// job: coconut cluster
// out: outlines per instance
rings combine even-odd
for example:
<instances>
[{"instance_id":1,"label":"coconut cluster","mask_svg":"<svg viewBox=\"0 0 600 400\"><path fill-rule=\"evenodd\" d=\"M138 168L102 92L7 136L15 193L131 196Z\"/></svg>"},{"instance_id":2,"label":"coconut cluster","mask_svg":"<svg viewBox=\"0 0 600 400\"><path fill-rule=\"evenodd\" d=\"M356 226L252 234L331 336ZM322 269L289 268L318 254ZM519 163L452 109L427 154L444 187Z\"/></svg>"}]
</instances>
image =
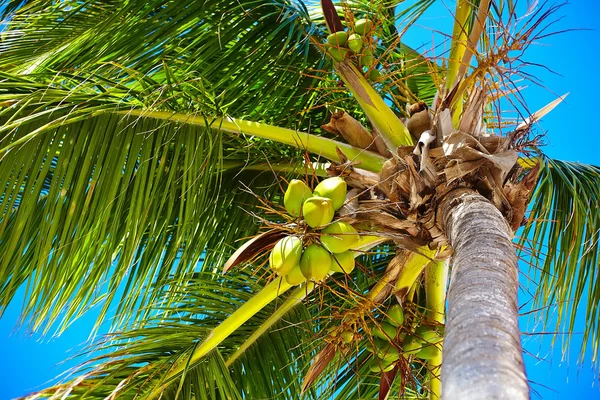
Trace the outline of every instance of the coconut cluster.
<instances>
[{"instance_id":1,"label":"coconut cluster","mask_svg":"<svg viewBox=\"0 0 600 400\"><path fill-rule=\"evenodd\" d=\"M279 276L283 276L290 285L298 285L306 280L321 281L330 273L339 272L349 274L355 268L354 252L350 249L359 243L359 236L356 230L348 223L341 221L333 221L335 213L345 202L347 187L346 183L341 177L334 177L323 180L312 190L303 181L294 179L289 184L284 196L284 206L290 215L304 221L311 231L318 233L318 235L310 235L311 239L305 243L299 236L291 235L279 240L275 245L270 254L270 266Z\"/></svg>"},{"instance_id":2,"label":"coconut cluster","mask_svg":"<svg viewBox=\"0 0 600 400\"><path fill-rule=\"evenodd\" d=\"M372 342L367 343L366 348L368 351L374 354L370 364L370 370L373 372L387 372L391 370L403 354L406 357L413 355L417 358L427 360L435 357L439 355L441 351L439 344L442 340L442 336L440 332L432 327L425 325L420 326L415 329L413 333L407 335L402 327L405 319L402 307L396 304L391 307L387 312L387 317L375 325L371 327Z\"/></svg>"},{"instance_id":3,"label":"coconut cluster","mask_svg":"<svg viewBox=\"0 0 600 400\"><path fill-rule=\"evenodd\" d=\"M354 58L360 68L364 67L371 68L368 77L374 81L378 80L381 76L380 71L375 68L375 59L371 48L373 43L375 43L375 39L372 35L372 22L367 19L358 19L355 23L350 34L345 31L337 31L327 36L326 50L333 59L340 62L347 58Z\"/></svg>"}]
</instances>

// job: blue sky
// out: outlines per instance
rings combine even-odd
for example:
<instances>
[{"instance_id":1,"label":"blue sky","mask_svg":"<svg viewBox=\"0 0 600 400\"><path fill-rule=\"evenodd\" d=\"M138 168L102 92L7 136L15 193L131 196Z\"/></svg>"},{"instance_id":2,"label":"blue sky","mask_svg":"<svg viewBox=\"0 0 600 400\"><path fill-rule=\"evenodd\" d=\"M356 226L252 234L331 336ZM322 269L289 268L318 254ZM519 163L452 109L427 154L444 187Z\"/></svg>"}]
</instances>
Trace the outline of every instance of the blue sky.
<instances>
[{"instance_id":1,"label":"blue sky","mask_svg":"<svg viewBox=\"0 0 600 400\"><path fill-rule=\"evenodd\" d=\"M566 101L542 120L537 129L547 133L545 152L549 156L560 159L600 165L600 152L595 144L600 138L595 117L598 113L599 79L595 70L600 60L600 3L596 0L578 0L564 6L556 15L564 17L554 26L554 30L578 28L588 28L592 30L570 32L545 39L528 50L526 60L548 66L558 74L550 73L541 67L528 70L540 78L547 89L531 86L523 92L531 110L537 110L562 94L571 92ZM14 331L23 299L22 294L11 305L0 320L0 400L9 399L42 387L70 366L76 365L75 361L57 364L74 353L87 339L96 315L86 315L74 323L63 335L58 338L27 334L24 328ZM599 379L589 362L592 353L588 353L584 364L577 364L581 339L580 335L573 335L572 349L563 355L560 345L560 337L552 349L550 336L524 336L524 344L527 351L543 359L539 360L529 355L525 356L527 372L533 387L543 399L600 399ZM421 26L434 26L437 30L449 32L452 22L448 9L453 9L453 2L447 1L431 9L420 21ZM439 41L430 29L416 29L405 37L407 44L417 47L431 48L432 37ZM522 318L521 325L524 332L540 331L539 322L531 318ZM582 317L577 320L576 332L583 331L584 321ZM530 300L523 291L520 300L522 304ZM522 275L528 272L527 267L522 265ZM527 280L522 277L522 285L528 286Z\"/></svg>"}]
</instances>

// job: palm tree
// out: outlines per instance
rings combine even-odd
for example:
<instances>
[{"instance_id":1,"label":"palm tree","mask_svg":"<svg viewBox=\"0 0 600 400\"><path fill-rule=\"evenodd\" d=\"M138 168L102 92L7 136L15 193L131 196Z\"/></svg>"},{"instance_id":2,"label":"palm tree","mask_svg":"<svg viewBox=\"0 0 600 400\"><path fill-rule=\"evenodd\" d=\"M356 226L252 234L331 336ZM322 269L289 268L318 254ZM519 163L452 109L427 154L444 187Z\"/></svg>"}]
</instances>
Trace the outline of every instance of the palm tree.
<instances>
[{"instance_id":1,"label":"palm tree","mask_svg":"<svg viewBox=\"0 0 600 400\"><path fill-rule=\"evenodd\" d=\"M347 2L339 6L272 0L202 2L128 1L65 2L4 1L0 68L0 177L2 186L0 228L0 308L5 309L23 284L29 300L23 309L34 330L46 332L57 323L60 331L93 306L102 308L97 324L112 316L112 332L94 346L97 357L82 365L70 379L31 397L70 396L76 398L299 398L382 398L397 392L408 398L529 398L517 323L517 255L513 233L524 224L519 247L540 261L539 304L558 304L559 321L573 325L580 299L588 299L586 336L597 353L599 344L598 216L587 213L600 203L600 168L549 159L542 154L531 125L561 101L509 124L498 111L502 105L526 110L515 79L529 77L518 57L532 41L543 39L557 7L535 9L519 20L512 1L457 1L452 44L444 60L430 60L402 43L401 36L434 1L422 0L411 6L382 1ZM345 209L337 215L360 231L356 272L332 275L321 283L307 282L295 288L268 270L266 256L277 240L291 233L318 235L287 214L281 205L287 180L298 178L313 186L326 175L343 176L349 187ZM335 44L323 45L328 33L358 29L364 17L363 48L351 52ZM390 334L384 327L401 304L404 319ZM406 347L412 340L434 352L427 358ZM438 342L423 336L444 330L443 365ZM404 352L385 366L386 353L396 349ZM444 307L449 274L448 311Z\"/></svg>"}]
</instances>

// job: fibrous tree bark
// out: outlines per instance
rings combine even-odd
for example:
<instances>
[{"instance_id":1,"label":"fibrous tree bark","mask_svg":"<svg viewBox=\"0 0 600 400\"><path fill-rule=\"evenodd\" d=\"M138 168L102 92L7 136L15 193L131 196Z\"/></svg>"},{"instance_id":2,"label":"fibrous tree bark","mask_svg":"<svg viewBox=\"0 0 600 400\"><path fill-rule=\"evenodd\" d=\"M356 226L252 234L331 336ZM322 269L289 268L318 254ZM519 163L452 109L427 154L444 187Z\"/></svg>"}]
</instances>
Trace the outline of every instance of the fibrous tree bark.
<instances>
[{"instance_id":1,"label":"fibrous tree bark","mask_svg":"<svg viewBox=\"0 0 600 400\"><path fill-rule=\"evenodd\" d=\"M446 195L439 204L437 219L454 251L448 297L448 307L443 351L442 380L442 399L529 399L529 389L524 369L518 321L518 305L517 301L518 279L517 259L514 246L511 241L512 232L499 210L481 195L470 189L455 189Z\"/></svg>"}]
</instances>

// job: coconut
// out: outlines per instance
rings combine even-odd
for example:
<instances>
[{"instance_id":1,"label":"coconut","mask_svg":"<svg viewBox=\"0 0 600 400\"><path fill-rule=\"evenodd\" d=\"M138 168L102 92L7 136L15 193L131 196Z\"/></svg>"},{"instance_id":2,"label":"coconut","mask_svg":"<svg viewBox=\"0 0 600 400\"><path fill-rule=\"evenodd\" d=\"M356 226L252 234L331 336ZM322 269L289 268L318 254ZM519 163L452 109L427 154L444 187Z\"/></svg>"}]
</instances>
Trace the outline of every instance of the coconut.
<instances>
[{"instance_id":1,"label":"coconut","mask_svg":"<svg viewBox=\"0 0 600 400\"><path fill-rule=\"evenodd\" d=\"M418 337L412 336L408 336L404 339L402 349L405 354L415 354L419 352L423 346L422 341L417 338Z\"/></svg>"},{"instance_id":2,"label":"coconut","mask_svg":"<svg viewBox=\"0 0 600 400\"><path fill-rule=\"evenodd\" d=\"M350 52L348 49L344 48L333 47L329 47L327 51L337 62L342 62L347 56Z\"/></svg>"},{"instance_id":3,"label":"coconut","mask_svg":"<svg viewBox=\"0 0 600 400\"><path fill-rule=\"evenodd\" d=\"M340 221L336 221L323 229L323 234L320 239L324 247L333 253L342 253L347 251L358 243L359 239L359 236L356 230L348 223Z\"/></svg>"},{"instance_id":4,"label":"coconut","mask_svg":"<svg viewBox=\"0 0 600 400\"><path fill-rule=\"evenodd\" d=\"M425 347L418 351L415 356L418 358L428 360L437 357L441 354L441 350L437 347L433 345L432 345Z\"/></svg>"},{"instance_id":5,"label":"coconut","mask_svg":"<svg viewBox=\"0 0 600 400\"><path fill-rule=\"evenodd\" d=\"M344 331L340 333L340 337L343 339L344 343L351 343L354 337L354 333L351 331Z\"/></svg>"},{"instance_id":6,"label":"coconut","mask_svg":"<svg viewBox=\"0 0 600 400\"><path fill-rule=\"evenodd\" d=\"M371 332L373 336L374 335L380 338L388 341L394 339L396 335L396 328L393 326L385 322L383 322L373 328Z\"/></svg>"},{"instance_id":7,"label":"coconut","mask_svg":"<svg viewBox=\"0 0 600 400\"><path fill-rule=\"evenodd\" d=\"M375 81L379 80L382 76L381 72L380 71L376 69L372 69L369 74L369 78L371 81Z\"/></svg>"},{"instance_id":8,"label":"coconut","mask_svg":"<svg viewBox=\"0 0 600 400\"><path fill-rule=\"evenodd\" d=\"M289 214L296 217L300 214L301 208L305 200L312 196L312 192L310 188L301 180L294 179L290 181L290 182L284 196L284 205Z\"/></svg>"},{"instance_id":9,"label":"coconut","mask_svg":"<svg viewBox=\"0 0 600 400\"><path fill-rule=\"evenodd\" d=\"M347 47L355 53L359 53L363 46L363 41L362 37L358 34L354 34L350 35L347 42Z\"/></svg>"},{"instance_id":10,"label":"coconut","mask_svg":"<svg viewBox=\"0 0 600 400\"><path fill-rule=\"evenodd\" d=\"M338 31L328 35L327 39L327 43L333 46L343 46L345 45L348 38L348 36L346 32L342 31Z\"/></svg>"},{"instance_id":11,"label":"coconut","mask_svg":"<svg viewBox=\"0 0 600 400\"><path fill-rule=\"evenodd\" d=\"M270 254L270 266L279 276L284 276L290 272L295 267L299 265L302 253L302 242L297 236L288 236L278 241L275 245Z\"/></svg>"},{"instance_id":12,"label":"coconut","mask_svg":"<svg viewBox=\"0 0 600 400\"><path fill-rule=\"evenodd\" d=\"M394 346L388 343L387 344L386 346L382 348L378 348L376 351L377 356L381 359L387 361L395 361L399 359L400 355L398 349Z\"/></svg>"},{"instance_id":13,"label":"coconut","mask_svg":"<svg viewBox=\"0 0 600 400\"><path fill-rule=\"evenodd\" d=\"M335 212L333 203L331 199L324 197L316 197L311 197L306 200L303 205L303 217L307 224L313 228L316 228L327 224L331 222Z\"/></svg>"},{"instance_id":14,"label":"coconut","mask_svg":"<svg viewBox=\"0 0 600 400\"><path fill-rule=\"evenodd\" d=\"M402 307L400 305L396 304L391 307L390 308L387 312L388 318L388 322L392 325L398 327L404 324L404 315Z\"/></svg>"},{"instance_id":15,"label":"coconut","mask_svg":"<svg viewBox=\"0 0 600 400\"><path fill-rule=\"evenodd\" d=\"M342 253L337 254L333 254L332 258L333 258L331 267L331 271L336 272L342 272L346 274L350 274L353 270L355 266L355 262L354 253L351 251L347 251Z\"/></svg>"},{"instance_id":16,"label":"coconut","mask_svg":"<svg viewBox=\"0 0 600 400\"><path fill-rule=\"evenodd\" d=\"M361 34L359 35L364 35L368 34L371 30L372 26L372 22L366 19L360 19L355 22L354 31L356 33Z\"/></svg>"},{"instance_id":17,"label":"coconut","mask_svg":"<svg viewBox=\"0 0 600 400\"><path fill-rule=\"evenodd\" d=\"M306 279L303 274L299 265L299 264L293 268L292 269L285 277L286 280L289 285L295 286L300 284L306 280Z\"/></svg>"},{"instance_id":18,"label":"coconut","mask_svg":"<svg viewBox=\"0 0 600 400\"><path fill-rule=\"evenodd\" d=\"M330 254L321 246L316 244L312 244L306 248L303 253L300 262L300 268L305 278L309 280L320 281L327 276L330 270L332 260Z\"/></svg>"},{"instance_id":19,"label":"coconut","mask_svg":"<svg viewBox=\"0 0 600 400\"><path fill-rule=\"evenodd\" d=\"M333 177L324 180L319 183L315 188L313 192L315 196L325 197L330 199L333 201L334 209L337 210L345 203L346 192L347 190L347 185L343 178L337 177Z\"/></svg>"}]
</instances>

